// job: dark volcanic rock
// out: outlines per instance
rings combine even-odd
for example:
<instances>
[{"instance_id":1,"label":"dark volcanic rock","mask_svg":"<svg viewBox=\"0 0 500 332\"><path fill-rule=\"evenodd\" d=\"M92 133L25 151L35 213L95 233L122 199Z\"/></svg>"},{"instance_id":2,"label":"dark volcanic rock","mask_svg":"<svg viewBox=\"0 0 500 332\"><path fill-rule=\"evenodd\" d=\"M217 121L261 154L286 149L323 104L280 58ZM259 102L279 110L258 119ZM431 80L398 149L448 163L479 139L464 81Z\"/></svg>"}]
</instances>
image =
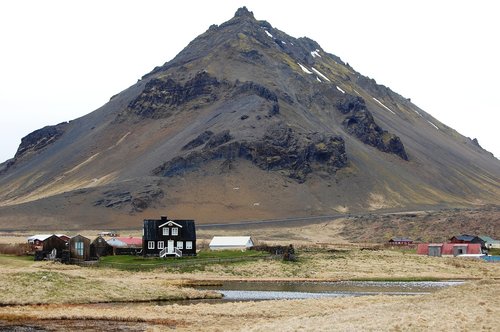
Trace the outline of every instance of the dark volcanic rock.
<instances>
[{"instance_id":1,"label":"dark volcanic rock","mask_svg":"<svg viewBox=\"0 0 500 332\"><path fill-rule=\"evenodd\" d=\"M362 110L365 110L366 108L365 102L363 98L356 96L349 95L344 98L338 101L336 106L339 111L343 114L347 114L351 112L355 113Z\"/></svg>"},{"instance_id":2,"label":"dark volcanic rock","mask_svg":"<svg viewBox=\"0 0 500 332\"><path fill-rule=\"evenodd\" d=\"M336 136L329 136L322 134L311 134L304 138L300 137L290 128L282 124L277 124L269 127L260 141L236 141L228 142L231 138L228 131L214 136L224 137L222 141L218 140L219 145L206 146L202 151L195 151L185 156L179 156L165 163L153 171L153 175L171 176L195 169L207 162L214 160L224 159L228 161L238 158L249 160L263 170L276 171L282 171L288 176L300 182L304 182L308 174L315 169L322 169L333 175L336 170L345 166L347 162L343 138Z\"/></svg>"},{"instance_id":3,"label":"dark volcanic rock","mask_svg":"<svg viewBox=\"0 0 500 332\"><path fill-rule=\"evenodd\" d=\"M384 130L376 124L372 114L368 110L362 97L348 95L337 102L336 107L341 113L347 115L343 122L343 125L349 134L354 135L364 143L375 147L381 151L397 155L403 159L408 161L408 157L403 144L399 137Z\"/></svg>"},{"instance_id":4,"label":"dark volcanic rock","mask_svg":"<svg viewBox=\"0 0 500 332\"><path fill-rule=\"evenodd\" d=\"M150 80L146 85L142 93L136 98L130 102L128 106L135 114L145 118L162 118L170 116L173 107L179 106L195 99L201 99L201 101L209 103L215 101L217 98L216 90L220 83L217 79L203 71L196 74L194 78L188 81L184 84L179 83L170 78L165 81L157 78Z\"/></svg>"},{"instance_id":5,"label":"dark volcanic rock","mask_svg":"<svg viewBox=\"0 0 500 332\"><path fill-rule=\"evenodd\" d=\"M229 130L225 130L212 136L210 138L206 144L204 148L205 150L210 149L212 149L230 141L232 137Z\"/></svg>"},{"instance_id":6,"label":"dark volcanic rock","mask_svg":"<svg viewBox=\"0 0 500 332\"><path fill-rule=\"evenodd\" d=\"M103 193L104 197L94 202L94 206L102 206L108 208L122 209L123 208L129 208L131 212L140 212L148 208L156 201L165 196L163 190L155 186L147 186L142 188L142 190L136 191L109 190Z\"/></svg>"},{"instance_id":7,"label":"dark volcanic rock","mask_svg":"<svg viewBox=\"0 0 500 332\"><path fill-rule=\"evenodd\" d=\"M50 144L54 142L63 135L68 125L67 121L57 125L51 126L47 126L43 128L37 130L22 138L21 143L15 155L14 159L17 160L21 158L30 153L38 151L42 149Z\"/></svg>"},{"instance_id":8,"label":"dark volcanic rock","mask_svg":"<svg viewBox=\"0 0 500 332\"><path fill-rule=\"evenodd\" d=\"M276 94L267 88L261 85L254 82L249 81L244 83L239 87L238 92L239 93L244 93L249 92L257 95L267 100L274 102L278 102L278 98Z\"/></svg>"},{"instance_id":9,"label":"dark volcanic rock","mask_svg":"<svg viewBox=\"0 0 500 332\"><path fill-rule=\"evenodd\" d=\"M182 150L188 150L193 149L206 143L210 138L213 134L213 132L211 131L206 131L202 133L193 140L188 143L182 147Z\"/></svg>"},{"instance_id":10,"label":"dark volcanic rock","mask_svg":"<svg viewBox=\"0 0 500 332\"><path fill-rule=\"evenodd\" d=\"M248 51L240 52L240 53L244 58L257 62L261 61L262 60L264 56L256 50L250 50L252 51Z\"/></svg>"},{"instance_id":11,"label":"dark volcanic rock","mask_svg":"<svg viewBox=\"0 0 500 332\"><path fill-rule=\"evenodd\" d=\"M235 95L242 94L254 94L272 103L272 108L267 112L269 117L279 114L280 109L279 108L278 98L277 94L272 91L264 86L250 81L248 81L238 86L237 82L237 89ZM241 120L244 120L243 116Z\"/></svg>"}]
</instances>

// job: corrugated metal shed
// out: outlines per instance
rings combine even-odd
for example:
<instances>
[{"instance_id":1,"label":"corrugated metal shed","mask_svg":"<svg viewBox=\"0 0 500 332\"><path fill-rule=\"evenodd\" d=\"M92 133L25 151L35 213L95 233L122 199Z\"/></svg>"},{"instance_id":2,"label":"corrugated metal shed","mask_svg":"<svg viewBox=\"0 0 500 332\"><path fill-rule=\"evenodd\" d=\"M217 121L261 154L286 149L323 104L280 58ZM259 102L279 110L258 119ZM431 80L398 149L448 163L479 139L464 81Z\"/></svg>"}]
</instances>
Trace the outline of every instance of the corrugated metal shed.
<instances>
[{"instance_id":1,"label":"corrugated metal shed","mask_svg":"<svg viewBox=\"0 0 500 332\"><path fill-rule=\"evenodd\" d=\"M214 250L233 249L247 249L255 245L250 236L214 236L209 245L210 249Z\"/></svg>"},{"instance_id":2,"label":"corrugated metal shed","mask_svg":"<svg viewBox=\"0 0 500 332\"><path fill-rule=\"evenodd\" d=\"M473 244L468 244L467 249L467 254L481 254L482 252L481 248L481 244L477 243L471 243Z\"/></svg>"},{"instance_id":3,"label":"corrugated metal shed","mask_svg":"<svg viewBox=\"0 0 500 332\"><path fill-rule=\"evenodd\" d=\"M417 249L417 254L427 255L432 256L456 256L466 254L481 254L481 244L477 243L431 243L429 244L418 244Z\"/></svg>"},{"instance_id":4,"label":"corrugated metal shed","mask_svg":"<svg viewBox=\"0 0 500 332\"><path fill-rule=\"evenodd\" d=\"M424 255L428 255L428 250L429 244L425 243L421 243L417 245L417 254Z\"/></svg>"}]
</instances>

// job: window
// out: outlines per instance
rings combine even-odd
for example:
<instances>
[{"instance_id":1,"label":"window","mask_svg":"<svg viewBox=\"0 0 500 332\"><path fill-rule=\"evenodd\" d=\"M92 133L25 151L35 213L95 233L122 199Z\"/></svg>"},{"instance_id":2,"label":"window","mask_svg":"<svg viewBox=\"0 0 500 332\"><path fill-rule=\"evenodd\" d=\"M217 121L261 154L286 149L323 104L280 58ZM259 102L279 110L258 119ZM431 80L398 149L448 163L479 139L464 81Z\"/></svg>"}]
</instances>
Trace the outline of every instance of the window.
<instances>
[{"instance_id":1,"label":"window","mask_svg":"<svg viewBox=\"0 0 500 332\"><path fill-rule=\"evenodd\" d=\"M183 249L183 241L178 241L177 244L177 248L179 249Z\"/></svg>"},{"instance_id":2,"label":"window","mask_svg":"<svg viewBox=\"0 0 500 332\"><path fill-rule=\"evenodd\" d=\"M163 229L163 233L161 234L168 236L169 234L169 228L168 227L164 227Z\"/></svg>"},{"instance_id":3,"label":"window","mask_svg":"<svg viewBox=\"0 0 500 332\"><path fill-rule=\"evenodd\" d=\"M155 247L155 242L153 241L148 241L148 249L154 249Z\"/></svg>"},{"instance_id":4,"label":"window","mask_svg":"<svg viewBox=\"0 0 500 332\"><path fill-rule=\"evenodd\" d=\"M84 247L84 243L82 242L75 242L75 246L76 254L79 256L83 256Z\"/></svg>"},{"instance_id":5,"label":"window","mask_svg":"<svg viewBox=\"0 0 500 332\"><path fill-rule=\"evenodd\" d=\"M186 249L192 249L192 241L186 241Z\"/></svg>"},{"instance_id":6,"label":"window","mask_svg":"<svg viewBox=\"0 0 500 332\"><path fill-rule=\"evenodd\" d=\"M171 231L172 235L173 236L177 236L178 234L178 228L174 227L173 229L172 227L172 233Z\"/></svg>"},{"instance_id":7,"label":"window","mask_svg":"<svg viewBox=\"0 0 500 332\"><path fill-rule=\"evenodd\" d=\"M158 249L164 249L164 241L158 241L157 248Z\"/></svg>"}]
</instances>

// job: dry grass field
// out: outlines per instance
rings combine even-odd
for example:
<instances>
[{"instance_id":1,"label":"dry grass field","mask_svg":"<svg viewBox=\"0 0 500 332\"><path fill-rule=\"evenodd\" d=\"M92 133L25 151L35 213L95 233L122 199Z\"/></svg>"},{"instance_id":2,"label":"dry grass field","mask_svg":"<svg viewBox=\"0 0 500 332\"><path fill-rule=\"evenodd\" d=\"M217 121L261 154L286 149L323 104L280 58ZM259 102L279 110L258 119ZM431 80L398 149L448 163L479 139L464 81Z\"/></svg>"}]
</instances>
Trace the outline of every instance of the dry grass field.
<instances>
[{"instance_id":1,"label":"dry grass field","mask_svg":"<svg viewBox=\"0 0 500 332\"><path fill-rule=\"evenodd\" d=\"M13 323L17 321L33 324L56 326L61 330L70 329L83 320L86 326L81 330L91 330L104 324L119 322L129 330L161 331L171 329L182 331L321 331L329 330L342 331L423 331L427 330L440 331L498 331L498 316L500 312L500 282L489 280L471 282L461 286L452 287L430 295L410 296L389 296L379 295L367 297L278 301L220 303L215 304L199 303L188 305L164 305L140 304L132 306L82 305L19 306L0 309L0 317Z\"/></svg>"},{"instance_id":2,"label":"dry grass field","mask_svg":"<svg viewBox=\"0 0 500 332\"><path fill-rule=\"evenodd\" d=\"M24 258L0 256L0 326L34 326L56 330L94 330L105 324L115 331L126 330L155 330L254 331L270 330L277 331L324 331L327 327L336 330L400 331L441 330L498 330L497 318L500 313L500 265L471 259L425 257L399 251L380 250L376 251L355 249L335 250L324 248L304 249L299 252L299 259L297 263L274 260L242 262L231 264L212 264L191 268L188 272L168 267L146 272L121 271L107 268L89 268L46 262L34 262ZM168 301L162 303L148 301L205 298L216 298L218 294L186 287L192 284L225 280L342 280L359 279L406 280L427 278L468 279L465 284L444 289L432 294L413 296L396 296L378 295L365 297L304 300L259 301L210 303L194 301L190 304Z\"/></svg>"},{"instance_id":3,"label":"dry grass field","mask_svg":"<svg viewBox=\"0 0 500 332\"><path fill-rule=\"evenodd\" d=\"M384 248L381 244L353 242L344 232L353 221L341 218L336 220L286 227L278 225L217 229L203 228L198 231L198 248L206 247L210 238L215 235L250 235L261 244L294 244L298 255L297 262L262 259L227 263L198 263L187 266L164 265L154 270L131 271L100 267L83 267L50 262L33 262L31 257L0 256L0 330L18 327L29 330L86 331L100 330L105 326L108 331L160 331L172 329L180 331L335 331L416 331L429 330L440 331L461 330L500 331L500 264L474 259L420 256L409 250ZM217 283L227 280L266 281L413 280L436 280L465 279L465 284L442 289L434 293L411 296L374 295L370 296L317 299L227 302L205 300L221 298L219 293L194 289L193 285ZM25 242L29 232L0 233L0 246ZM140 236L140 230L122 230L121 235ZM78 232L93 239L99 231L85 230ZM377 218L374 225L384 226L385 217ZM367 225L365 218L353 220L361 226ZM399 229L406 217L402 215L396 222ZM363 235L358 238L367 241L372 238Z\"/></svg>"}]
</instances>

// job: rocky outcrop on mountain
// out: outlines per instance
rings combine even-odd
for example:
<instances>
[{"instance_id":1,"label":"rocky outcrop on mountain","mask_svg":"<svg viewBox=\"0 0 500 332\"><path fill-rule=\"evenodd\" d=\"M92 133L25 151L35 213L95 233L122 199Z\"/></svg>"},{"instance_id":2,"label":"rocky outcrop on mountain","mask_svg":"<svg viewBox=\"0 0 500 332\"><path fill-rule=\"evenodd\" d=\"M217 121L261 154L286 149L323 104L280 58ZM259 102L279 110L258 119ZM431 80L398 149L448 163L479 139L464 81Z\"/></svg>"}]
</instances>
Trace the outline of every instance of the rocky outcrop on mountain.
<instances>
[{"instance_id":1,"label":"rocky outcrop on mountain","mask_svg":"<svg viewBox=\"0 0 500 332\"><path fill-rule=\"evenodd\" d=\"M21 143L16 153L14 158L16 161L26 156L31 153L36 152L53 143L59 138L63 135L68 125L67 121L53 126L47 126L43 128L37 130L33 132L22 138Z\"/></svg>"},{"instance_id":2,"label":"rocky outcrop on mountain","mask_svg":"<svg viewBox=\"0 0 500 332\"><path fill-rule=\"evenodd\" d=\"M94 206L102 206L102 207L119 209L124 208L128 208L130 212L139 212L143 211L149 207L155 202L164 197L164 193L162 189L156 186L149 185L137 191L121 190L110 190L103 192L104 197L94 202Z\"/></svg>"},{"instance_id":3,"label":"rocky outcrop on mountain","mask_svg":"<svg viewBox=\"0 0 500 332\"><path fill-rule=\"evenodd\" d=\"M199 135L194 139L182 147L182 150L190 150L200 146L204 144L211 138L214 133L211 131L205 131Z\"/></svg>"},{"instance_id":4,"label":"rocky outcrop on mountain","mask_svg":"<svg viewBox=\"0 0 500 332\"><path fill-rule=\"evenodd\" d=\"M305 181L307 175L315 169L322 169L332 174L338 169L344 167L348 161L345 152L344 140L340 137L317 133L310 133L302 136L283 124L277 124L269 127L262 140L251 144L248 150L247 159L251 160L260 168L266 170L281 170L286 172L289 177L301 182Z\"/></svg>"},{"instance_id":5,"label":"rocky outcrop on mountain","mask_svg":"<svg viewBox=\"0 0 500 332\"><path fill-rule=\"evenodd\" d=\"M252 161L256 165L263 170L280 171L299 182L304 182L308 174L315 169L321 169L333 175L337 169L344 167L347 163L344 142L341 137L317 133L299 134L282 123L269 126L261 140L255 141L231 141L232 137L228 131L213 135L202 150L190 152L188 155L176 157L152 171L154 175L171 176L197 168L209 161L222 159L229 160L240 158ZM216 144L208 144L213 140Z\"/></svg>"},{"instance_id":6,"label":"rocky outcrop on mountain","mask_svg":"<svg viewBox=\"0 0 500 332\"><path fill-rule=\"evenodd\" d=\"M261 85L251 81L247 81L240 85L240 83L236 81L236 89L235 96L241 94L254 94L272 103L272 107L268 112L268 117L279 114L279 109L278 96L273 92L269 89Z\"/></svg>"},{"instance_id":7,"label":"rocky outcrop on mountain","mask_svg":"<svg viewBox=\"0 0 500 332\"><path fill-rule=\"evenodd\" d=\"M343 114L347 116L342 123L348 133L356 137L366 144L375 147L381 151L394 154L398 156L404 160L408 160L408 156L405 150L404 146L399 137L384 130L376 123L372 115L366 107L364 99L358 96L348 95L337 102L337 109Z\"/></svg>"},{"instance_id":8,"label":"rocky outcrop on mountain","mask_svg":"<svg viewBox=\"0 0 500 332\"><path fill-rule=\"evenodd\" d=\"M232 137L229 130L225 130L221 132L211 136L209 140L207 142L204 148L204 150L210 150L215 148L225 143L229 142L232 138Z\"/></svg>"},{"instance_id":9,"label":"rocky outcrop on mountain","mask_svg":"<svg viewBox=\"0 0 500 332\"><path fill-rule=\"evenodd\" d=\"M209 103L215 101L217 98L216 90L220 83L216 78L210 75L205 71L201 71L184 84L178 82L169 77L166 81L159 78L151 79L146 85L142 93L136 98L129 103L128 107L135 114L143 118L164 118L172 115L171 109L196 99L202 102Z\"/></svg>"}]
</instances>

